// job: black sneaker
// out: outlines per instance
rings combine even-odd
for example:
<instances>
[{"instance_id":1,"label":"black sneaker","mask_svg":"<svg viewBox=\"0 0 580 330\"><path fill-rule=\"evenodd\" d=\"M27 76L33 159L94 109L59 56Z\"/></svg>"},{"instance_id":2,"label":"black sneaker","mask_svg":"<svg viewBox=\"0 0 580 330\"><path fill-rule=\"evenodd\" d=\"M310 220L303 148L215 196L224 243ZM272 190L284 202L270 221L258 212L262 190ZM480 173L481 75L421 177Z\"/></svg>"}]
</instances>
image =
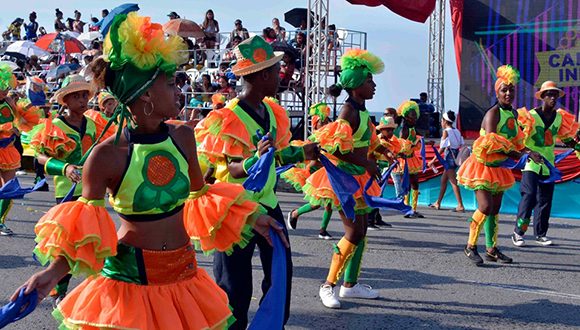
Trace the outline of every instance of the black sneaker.
<instances>
[{"instance_id":1,"label":"black sneaker","mask_svg":"<svg viewBox=\"0 0 580 330\"><path fill-rule=\"evenodd\" d=\"M478 266L483 264L483 260L479 254L478 253L476 245L471 248L467 247L464 249L464 253L468 258L468 259L476 265Z\"/></svg>"},{"instance_id":2,"label":"black sneaker","mask_svg":"<svg viewBox=\"0 0 580 330\"><path fill-rule=\"evenodd\" d=\"M376 231L381 229L373 223L369 223L367 227L367 229L371 231Z\"/></svg>"},{"instance_id":3,"label":"black sneaker","mask_svg":"<svg viewBox=\"0 0 580 330\"><path fill-rule=\"evenodd\" d=\"M378 218L375 222L375 223L377 226L388 227L392 227L392 225L383 221L382 218Z\"/></svg>"},{"instance_id":4,"label":"black sneaker","mask_svg":"<svg viewBox=\"0 0 580 330\"><path fill-rule=\"evenodd\" d=\"M492 252L486 251L485 259L488 261L504 263L512 263L513 259L509 257L508 257L499 251L499 249L495 248Z\"/></svg>"},{"instance_id":5,"label":"black sneaker","mask_svg":"<svg viewBox=\"0 0 580 330\"><path fill-rule=\"evenodd\" d=\"M41 186L38 190L38 191L47 192L49 191L49 186L47 182L45 182L44 185Z\"/></svg>"},{"instance_id":6,"label":"black sneaker","mask_svg":"<svg viewBox=\"0 0 580 330\"><path fill-rule=\"evenodd\" d=\"M291 210L288 214L287 219L287 224L288 228L294 230L297 228L297 224L298 218L296 218L292 217L292 215L295 210Z\"/></svg>"},{"instance_id":7,"label":"black sneaker","mask_svg":"<svg viewBox=\"0 0 580 330\"><path fill-rule=\"evenodd\" d=\"M544 246L548 246L553 244L551 240L544 236L540 237L537 237L536 239L536 243L541 245Z\"/></svg>"},{"instance_id":8,"label":"black sneaker","mask_svg":"<svg viewBox=\"0 0 580 330\"><path fill-rule=\"evenodd\" d=\"M318 236L321 239L328 240L332 239L332 236L325 230L321 230Z\"/></svg>"},{"instance_id":9,"label":"black sneaker","mask_svg":"<svg viewBox=\"0 0 580 330\"><path fill-rule=\"evenodd\" d=\"M416 212L415 213L416 217L419 218L425 218L424 215L420 214L422 213Z\"/></svg>"}]
</instances>

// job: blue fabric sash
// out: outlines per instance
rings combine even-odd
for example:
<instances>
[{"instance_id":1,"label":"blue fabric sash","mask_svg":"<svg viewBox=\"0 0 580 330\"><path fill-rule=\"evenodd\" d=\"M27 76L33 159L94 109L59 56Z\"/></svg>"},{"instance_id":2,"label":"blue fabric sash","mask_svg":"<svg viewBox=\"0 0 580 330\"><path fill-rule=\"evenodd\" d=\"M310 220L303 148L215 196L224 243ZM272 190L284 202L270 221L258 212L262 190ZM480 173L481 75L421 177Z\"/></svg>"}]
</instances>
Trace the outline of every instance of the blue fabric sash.
<instances>
[{"instance_id":1,"label":"blue fabric sash","mask_svg":"<svg viewBox=\"0 0 580 330\"><path fill-rule=\"evenodd\" d=\"M286 263L286 249L277 233L272 229L270 229L270 235L273 245L273 249L271 275L271 286L261 303L249 327L250 330L259 330L284 329L285 304L287 292L286 291L287 274Z\"/></svg>"},{"instance_id":2,"label":"blue fabric sash","mask_svg":"<svg viewBox=\"0 0 580 330\"><path fill-rule=\"evenodd\" d=\"M15 322L23 318L32 312L36 308L38 301L38 294L35 288L29 295L24 295L25 288L22 288L16 300L5 305L0 309L0 329L4 327L13 322Z\"/></svg>"},{"instance_id":3,"label":"blue fabric sash","mask_svg":"<svg viewBox=\"0 0 580 330\"><path fill-rule=\"evenodd\" d=\"M354 177L335 166L326 156L320 154L320 161L326 170L328 175L329 180L333 190L336 195L347 218L355 220L355 212L354 208L356 203L353 196L360 187L358 183Z\"/></svg>"},{"instance_id":4,"label":"blue fabric sash","mask_svg":"<svg viewBox=\"0 0 580 330\"><path fill-rule=\"evenodd\" d=\"M42 187L46 183L45 178L36 183L33 187L29 188L23 188L21 187L17 177L16 177L6 182L7 183L0 188L0 199L21 199L27 194L36 191Z\"/></svg>"}]
</instances>

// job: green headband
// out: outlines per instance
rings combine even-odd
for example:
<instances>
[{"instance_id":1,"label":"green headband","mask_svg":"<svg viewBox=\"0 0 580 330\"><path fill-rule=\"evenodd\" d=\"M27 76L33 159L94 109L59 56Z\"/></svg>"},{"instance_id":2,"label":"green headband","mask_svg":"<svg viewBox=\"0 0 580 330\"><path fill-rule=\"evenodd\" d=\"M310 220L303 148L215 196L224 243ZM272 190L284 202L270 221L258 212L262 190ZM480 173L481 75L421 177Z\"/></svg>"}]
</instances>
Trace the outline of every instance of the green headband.
<instances>
[{"instance_id":1,"label":"green headband","mask_svg":"<svg viewBox=\"0 0 580 330\"><path fill-rule=\"evenodd\" d=\"M343 88L354 89L362 85L367 78L369 73L371 73L370 70L365 67L357 67L353 68L343 69L340 75L340 80L337 85Z\"/></svg>"}]
</instances>

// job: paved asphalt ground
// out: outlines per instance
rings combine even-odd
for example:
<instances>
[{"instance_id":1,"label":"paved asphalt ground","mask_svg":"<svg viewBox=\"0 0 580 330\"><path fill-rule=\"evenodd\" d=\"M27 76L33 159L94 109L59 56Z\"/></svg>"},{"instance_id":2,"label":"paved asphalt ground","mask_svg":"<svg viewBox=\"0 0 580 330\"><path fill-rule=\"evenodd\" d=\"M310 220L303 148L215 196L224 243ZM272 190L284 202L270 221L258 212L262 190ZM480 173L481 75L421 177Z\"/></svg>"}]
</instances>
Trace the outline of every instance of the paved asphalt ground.
<instances>
[{"instance_id":1,"label":"paved asphalt ground","mask_svg":"<svg viewBox=\"0 0 580 330\"><path fill-rule=\"evenodd\" d=\"M383 215L386 221L393 224L392 228L369 232L369 247L365 256L360 282L369 284L380 291L381 298L376 300L343 300L343 310L331 310L324 308L318 298L318 287L326 276L333 245L342 234L342 226L337 215L333 216L329 229L335 239L331 241L319 240L317 235L321 211L316 211L301 217L298 229L291 232L294 266L291 316L286 329L546 329L580 329L580 221L553 219L549 234L556 244L551 247L540 247L530 240L524 248L514 248L509 239L514 220L514 216L501 216L499 243L505 253L515 259L514 265L487 264L478 268L469 264L462 252L467 236L466 214L459 214L448 211L422 210L427 218L408 220L399 215ZM53 203L52 193L34 193L15 203L7 222L17 235L11 237L0 237L0 304L5 304L10 293L27 278L40 268L30 255L34 245L33 227L36 221ZM50 302L44 301L33 314L6 329L56 329L56 323L50 315ZM279 193L284 213L301 205L302 200L299 194ZM260 275L259 258L254 258L255 270L253 313L257 306ZM199 254L199 265L211 271L211 259ZM20 177L24 187L32 183L30 176ZM479 244L485 244L482 234Z\"/></svg>"}]
</instances>

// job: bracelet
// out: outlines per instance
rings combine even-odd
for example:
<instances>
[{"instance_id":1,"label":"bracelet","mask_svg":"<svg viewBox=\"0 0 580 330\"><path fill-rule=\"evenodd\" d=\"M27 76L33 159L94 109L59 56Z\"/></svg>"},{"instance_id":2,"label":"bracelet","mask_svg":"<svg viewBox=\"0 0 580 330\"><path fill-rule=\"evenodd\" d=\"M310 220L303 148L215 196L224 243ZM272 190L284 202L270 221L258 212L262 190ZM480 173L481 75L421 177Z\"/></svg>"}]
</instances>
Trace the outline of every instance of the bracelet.
<instances>
[{"instance_id":1,"label":"bracelet","mask_svg":"<svg viewBox=\"0 0 580 330\"><path fill-rule=\"evenodd\" d=\"M65 176L65 172L66 168L70 164L52 157L50 157L47 161L45 165L45 171L47 174L54 175L58 175Z\"/></svg>"}]
</instances>

